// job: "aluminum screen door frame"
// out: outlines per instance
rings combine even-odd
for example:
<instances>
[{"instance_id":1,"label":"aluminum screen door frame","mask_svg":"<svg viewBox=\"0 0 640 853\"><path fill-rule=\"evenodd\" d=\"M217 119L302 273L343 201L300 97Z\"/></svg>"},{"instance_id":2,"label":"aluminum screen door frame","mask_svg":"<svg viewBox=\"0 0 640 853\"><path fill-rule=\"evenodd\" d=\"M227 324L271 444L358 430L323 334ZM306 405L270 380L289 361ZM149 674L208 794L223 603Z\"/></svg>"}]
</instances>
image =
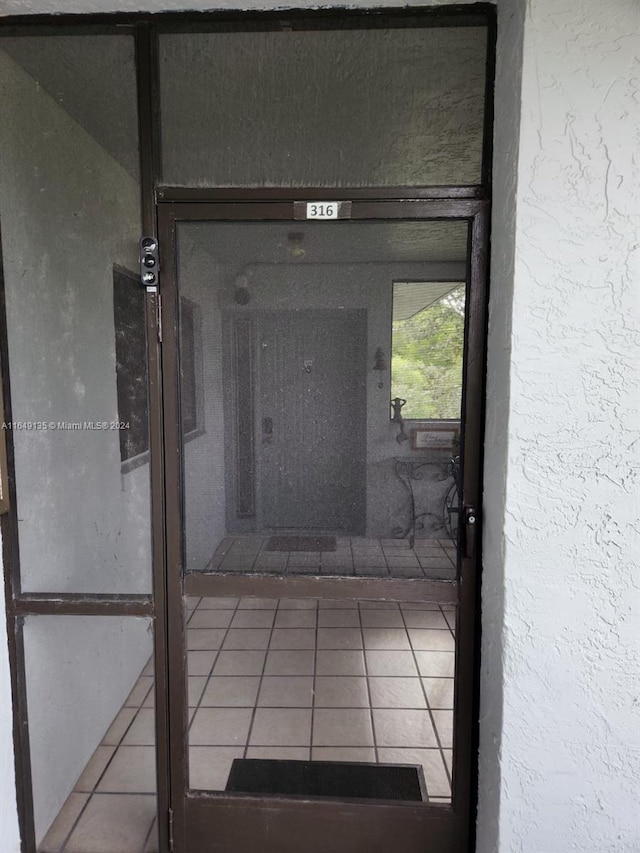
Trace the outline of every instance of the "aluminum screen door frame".
<instances>
[{"instance_id":1,"label":"aluminum screen door frame","mask_svg":"<svg viewBox=\"0 0 640 853\"><path fill-rule=\"evenodd\" d=\"M352 220L462 220L468 222L468 305L466 319L462 418L463 460L462 504L474 518L463 529L459 575L456 581L345 577L283 577L248 575L183 575L178 340L176 301L178 292L177 225L182 222L294 221L294 200L313 199L313 190L281 190L279 201L249 200L234 200L234 191L201 191L202 202L173 202L168 191L158 205L162 304L161 310L165 464L168 647L170 791L172 836L176 853L279 853L298 853L303 839L305 853L376 853L393 849L401 853L460 853L467 850L472 824L475 735L474 681L477 663L476 621L480 552L475 532L480 509L486 320L486 286L489 202L470 199L370 201L351 190ZM456 706L454 714L454 780L451 806L376 801L370 802L193 792L188 788L185 624L183 614L183 595L239 595L449 602L458 605L456 672ZM345 190L335 192L336 198L345 197Z\"/></svg>"}]
</instances>

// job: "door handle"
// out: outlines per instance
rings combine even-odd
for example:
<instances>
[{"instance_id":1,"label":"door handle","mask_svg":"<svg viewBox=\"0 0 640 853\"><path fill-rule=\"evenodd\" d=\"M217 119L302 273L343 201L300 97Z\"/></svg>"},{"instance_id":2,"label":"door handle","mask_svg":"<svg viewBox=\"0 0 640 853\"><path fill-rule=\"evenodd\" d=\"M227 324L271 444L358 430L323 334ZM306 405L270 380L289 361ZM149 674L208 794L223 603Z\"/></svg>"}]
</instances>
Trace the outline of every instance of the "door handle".
<instances>
[{"instance_id":1,"label":"door handle","mask_svg":"<svg viewBox=\"0 0 640 853\"><path fill-rule=\"evenodd\" d=\"M476 533L478 525L478 514L476 508L472 506L465 506L463 515L464 521L464 554L466 558L474 558L476 549Z\"/></svg>"}]
</instances>

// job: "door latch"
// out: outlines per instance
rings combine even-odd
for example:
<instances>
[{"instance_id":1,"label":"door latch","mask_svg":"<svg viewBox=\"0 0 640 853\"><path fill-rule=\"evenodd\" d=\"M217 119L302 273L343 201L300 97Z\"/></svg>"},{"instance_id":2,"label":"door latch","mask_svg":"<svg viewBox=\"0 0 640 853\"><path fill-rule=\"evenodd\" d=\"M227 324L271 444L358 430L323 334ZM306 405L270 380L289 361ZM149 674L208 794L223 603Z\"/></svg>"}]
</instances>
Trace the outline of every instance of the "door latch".
<instances>
[{"instance_id":1,"label":"door latch","mask_svg":"<svg viewBox=\"0 0 640 853\"><path fill-rule=\"evenodd\" d=\"M476 544L476 533L478 525L478 513L475 507L471 506L465 506L463 514L464 524L464 549L465 557L472 558L475 556Z\"/></svg>"}]
</instances>

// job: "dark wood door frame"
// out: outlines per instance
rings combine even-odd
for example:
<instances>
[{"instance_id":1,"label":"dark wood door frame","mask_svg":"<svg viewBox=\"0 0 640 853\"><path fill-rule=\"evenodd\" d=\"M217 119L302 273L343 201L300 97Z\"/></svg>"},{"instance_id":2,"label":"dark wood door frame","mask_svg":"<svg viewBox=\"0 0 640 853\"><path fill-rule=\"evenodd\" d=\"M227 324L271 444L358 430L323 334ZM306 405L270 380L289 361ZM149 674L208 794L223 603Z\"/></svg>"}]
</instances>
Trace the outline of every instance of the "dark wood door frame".
<instances>
[{"instance_id":1,"label":"dark wood door frame","mask_svg":"<svg viewBox=\"0 0 640 853\"><path fill-rule=\"evenodd\" d=\"M324 853L327 848L326 826L330 822L335 853L355 851L358 839L373 853L394 848L436 853L467 850L473 822L476 718L473 686L477 662L476 615L479 572L479 542L463 538L458 581L392 580L369 578L277 577L189 574L182 577L182 531L177 316L178 278L177 263L177 223L193 221L293 221L293 200L314 198L314 190L276 191L279 201L250 200L245 190L240 201L233 190L199 191L199 202L161 202L158 207L162 281L163 374L167 566L169 690L168 702L173 830L176 853L243 853L257 848L270 853L299 850L299 839L304 836L307 853ZM183 599L185 594L369 598L391 600L446 600L458 605L456 672L458 691L454 716L454 786L452 807L390 803L351 803L291 798L259 798L227 794L188 793L185 737L186 656ZM468 222L469 238L462 451L463 461L462 503L480 517L486 298L486 264L488 245L488 202L468 199L424 200L360 200L354 190L352 197L352 220L462 220Z\"/></svg>"},{"instance_id":2,"label":"dark wood door frame","mask_svg":"<svg viewBox=\"0 0 640 853\"><path fill-rule=\"evenodd\" d=\"M482 282L482 295L470 309L484 324L489 222L486 200L490 199L496 19L495 8L490 2L473 5L399 9L287 10L285 22L282 12L226 11L207 13L47 15L8 16L0 22L0 34L7 36L131 33L135 36L140 160L141 234L157 235L158 203L175 202L282 200L288 198L385 200L421 200L475 202L467 211L475 249L474 275ZM488 39L482 179L476 186L372 188L283 192L277 189L199 190L163 186L161 175L159 82L157 46L159 32L197 32L204 27L218 31L277 29L282 28L326 30L349 27L362 28L451 26L488 26ZM10 667L13 697L15 762L20 832L24 853L35 853L35 846L24 652L22 633L24 617L30 614L152 615L154 627L159 849L164 853L169 849L172 818L170 758L168 750L168 630L166 553L165 549L164 426L162 415L161 347L158 338L159 296L147 293L147 312L150 430L150 453L153 544L153 596L90 596L79 593L28 595L21 591L16 509L15 478L12 441L8 435L9 512L1 516ZM460 601L463 608L479 608L476 564L464 570L460 583L431 587L429 594L434 601ZM349 579L326 578L326 595L380 597L383 592L372 578L356 589ZM4 381L5 418L11 420L11 402L6 335L0 334L0 367ZM480 341L468 341L478 355L469 366L469 380L482 386L484 371L484 332ZM266 595L304 594L298 578L285 579L271 578ZM245 578L220 577L219 594L246 593ZM472 658L460 664L473 667L473 639L478 627L474 617L462 630ZM386 597L397 598L410 588L390 580L384 587ZM6 330L0 262L0 331ZM475 427L483 423L483 404L469 415ZM251 803L239 798L226 809L242 810ZM472 846L475 819L469 814L467 838ZM199 594L198 578L190 578L188 591ZM195 826L201 826L197 803L191 816ZM479 493L479 483L467 483L468 493ZM443 219L452 214L446 203L439 208ZM469 803L473 807L475 781L471 780ZM481 463L481 444L472 452ZM405 811L406 827L412 822Z\"/></svg>"}]
</instances>

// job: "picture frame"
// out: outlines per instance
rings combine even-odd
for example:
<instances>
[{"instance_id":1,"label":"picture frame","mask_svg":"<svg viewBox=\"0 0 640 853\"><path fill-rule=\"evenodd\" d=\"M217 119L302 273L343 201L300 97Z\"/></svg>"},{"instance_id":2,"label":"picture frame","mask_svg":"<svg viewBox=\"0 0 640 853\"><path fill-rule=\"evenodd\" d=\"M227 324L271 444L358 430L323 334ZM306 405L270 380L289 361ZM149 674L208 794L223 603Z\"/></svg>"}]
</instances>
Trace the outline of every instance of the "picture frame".
<instances>
[{"instance_id":1,"label":"picture frame","mask_svg":"<svg viewBox=\"0 0 640 853\"><path fill-rule=\"evenodd\" d=\"M436 425L434 426L427 425L423 426L415 427L410 430L412 450L433 450L452 451L457 443L459 434L459 429L457 425Z\"/></svg>"}]
</instances>

